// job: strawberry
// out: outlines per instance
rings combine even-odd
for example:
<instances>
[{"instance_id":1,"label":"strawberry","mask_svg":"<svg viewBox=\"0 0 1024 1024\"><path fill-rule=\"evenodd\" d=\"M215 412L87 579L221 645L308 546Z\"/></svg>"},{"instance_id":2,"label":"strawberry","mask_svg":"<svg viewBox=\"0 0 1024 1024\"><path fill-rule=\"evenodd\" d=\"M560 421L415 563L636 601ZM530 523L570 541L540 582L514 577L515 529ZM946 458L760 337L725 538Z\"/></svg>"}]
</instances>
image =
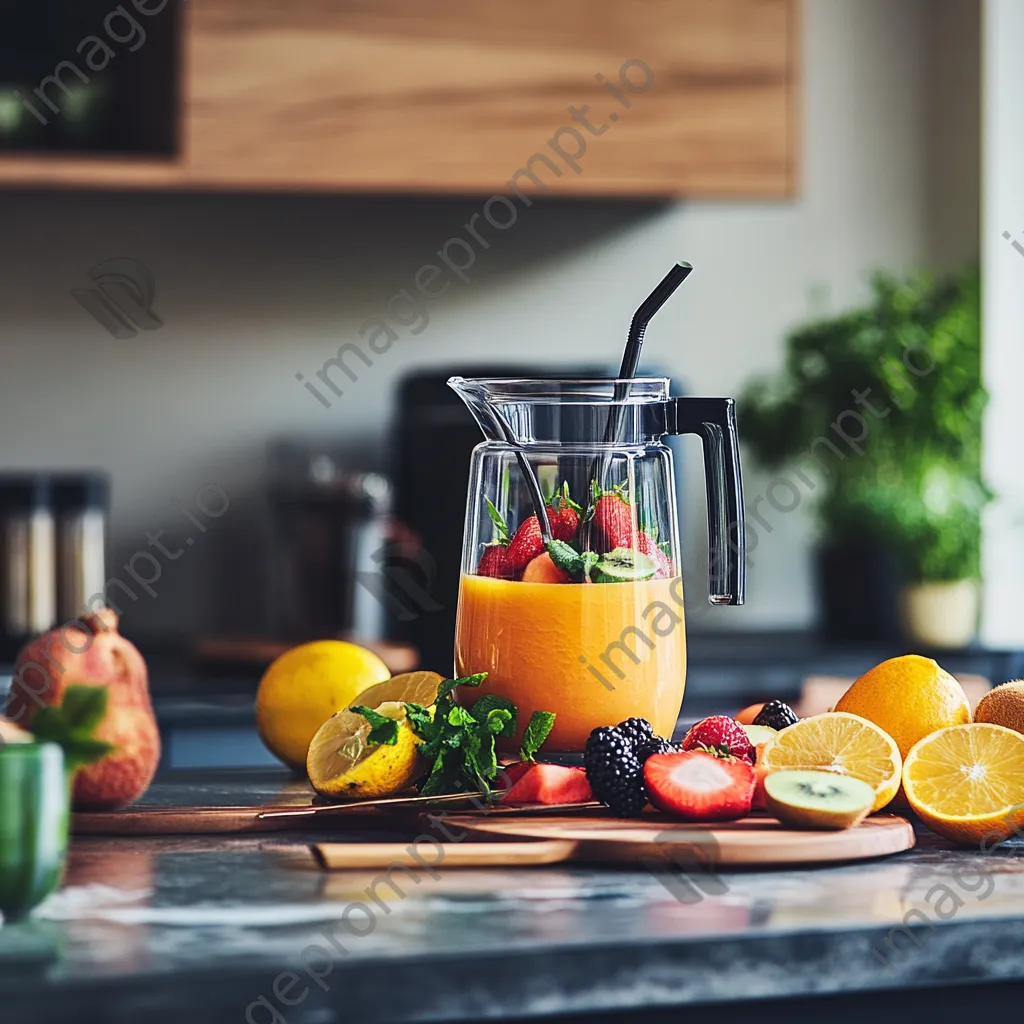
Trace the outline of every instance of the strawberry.
<instances>
[{"instance_id":1,"label":"strawberry","mask_svg":"<svg viewBox=\"0 0 1024 1024\"><path fill-rule=\"evenodd\" d=\"M545 547L539 523L536 515L532 515L519 526L512 538L507 550L509 564L514 575L518 576L530 561L545 550Z\"/></svg>"},{"instance_id":2,"label":"strawberry","mask_svg":"<svg viewBox=\"0 0 1024 1024\"><path fill-rule=\"evenodd\" d=\"M741 725L727 716L712 716L696 723L685 736L682 742L682 751L688 751L698 748L703 748L713 753L720 753L741 759L750 764L754 763L756 756L755 749Z\"/></svg>"},{"instance_id":3,"label":"strawberry","mask_svg":"<svg viewBox=\"0 0 1024 1024\"><path fill-rule=\"evenodd\" d=\"M704 750L690 750L682 753L657 754L648 758L643 769L646 791L651 803L666 814L689 821L720 821L740 818L751 811L755 782L754 769L747 761L729 757L719 757Z\"/></svg>"},{"instance_id":4,"label":"strawberry","mask_svg":"<svg viewBox=\"0 0 1024 1024\"><path fill-rule=\"evenodd\" d=\"M479 575L505 579L513 579L515 574L512 569L508 556L508 548L500 544L490 544L485 547L476 571Z\"/></svg>"},{"instance_id":5,"label":"strawberry","mask_svg":"<svg viewBox=\"0 0 1024 1024\"><path fill-rule=\"evenodd\" d=\"M637 550L651 558L656 566L655 579L669 578L675 574L673 562L665 552L653 539L647 532L639 532L637 540Z\"/></svg>"},{"instance_id":6,"label":"strawberry","mask_svg":"<svg viewBox=\"0 0 1024 1024\"><path fill-rule=\"evenodd\" d=\"M618 548L632 548L633 536L633 520L632 509L628 501L618 491L604 494L597 498L594 504L593 521L607 550Z\"/></svg>"},{"instance_id":7,"label":"strawberry","mask_svg":"<svg viewBox=\"0 0 1024 1024\"><path fill-rule=\"evenodd\" d=\"M509 545L509 557L514 573L518 576L532 560L546 550L537 516L532 514L517 529ZM566 494L557 493L547 509L553 539L568 542L575 537L580 521L578 507Z\"/></svg>"},{"instance_id":8,"label":"strawberry","mask_svg":"<svg viewBox=\"0 0 1024 1024\"><path fill-rule=\"evenodd\" d=\"M580 524L580 515L581 507L570 498L567 481L560 491L555 492L547 508L552 534L552 539L569 542L574 539Z\"/></svg>"}]
</instances>

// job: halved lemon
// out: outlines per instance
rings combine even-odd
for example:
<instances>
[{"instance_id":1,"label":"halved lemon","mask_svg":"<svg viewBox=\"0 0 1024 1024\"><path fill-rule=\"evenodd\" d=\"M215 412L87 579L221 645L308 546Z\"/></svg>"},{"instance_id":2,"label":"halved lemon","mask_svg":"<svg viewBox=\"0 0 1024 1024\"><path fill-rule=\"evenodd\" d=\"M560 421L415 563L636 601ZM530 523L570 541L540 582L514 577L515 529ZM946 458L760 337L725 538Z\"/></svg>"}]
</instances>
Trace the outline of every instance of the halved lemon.
<instances>
[{"instance_id":1,"label":"halved lemon","mask_svg":"<svg viewBox=\"0 0 1024 1024\"><path fill-rule=\"evenodd\" d=\"M440 674L430 671L416 671L397 675L363 689L345 706L350 707L358 705L374 708L387 702L415 703L425 707L430 707L436 702L438 687L444 680Z\"/></svg>"},{"instance_id":2,"label":"halved lemon","mask_svg":"<svg viewBox=\"0 0 1024 1024\"><path fill-rule=\"evenodd\" d=\"M426 766L416 749L421 742L407 721L405 703L397 701L386 701L374 708L378 713L399 721L398 739L394 745L368 743L371 724L364 716L348 709L333 715L318 731L309 745L306 767L310 782L317 792L335 799L369 799L396 795L411 786L423 773Z\"/></svg>"},{"instance_id":3,"label":"halved lemon","mask_svg":"<svg viewBox=\"0 0 1024 1024\"><path fill-rule=\"evenodd\" d=\"M863 780L875 788L876 798L872 811L877 811L888 804L898 791L901 779L902 760L896 742L879 727L859 716L843 712L831 712L801 720L779 732L765 743L758 760L758 766L767 772L780 769L822 770L846 775Z\"/></svg>"},{"instance_id":4,"label":"halved lemon","mask_svg":"<svg viewBox=\"0 0 1024 1024\"><path fill-rule=\"evenodd\" d=\"M1024 736L1013 730L994 724L973 723L945 728L922 739L910 750L904 766L903 785L909 803L930 829L958 843L976 845L984 841L992 845L1012 835L1024 822Z\"/></svg>"}]
</instances>

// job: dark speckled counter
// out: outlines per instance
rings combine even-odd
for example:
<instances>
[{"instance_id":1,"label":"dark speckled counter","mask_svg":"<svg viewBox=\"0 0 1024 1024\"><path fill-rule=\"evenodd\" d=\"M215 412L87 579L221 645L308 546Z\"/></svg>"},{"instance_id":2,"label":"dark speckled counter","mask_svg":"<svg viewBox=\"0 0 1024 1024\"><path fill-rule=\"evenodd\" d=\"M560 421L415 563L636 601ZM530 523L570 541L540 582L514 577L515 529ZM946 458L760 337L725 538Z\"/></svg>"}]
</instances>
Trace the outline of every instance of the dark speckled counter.
<instances>
[{"instance_id":1,"label":"dark speckled counter","mask_svg":"<svg viewBox=\"0 0 1024 1024\"><path fill-rule=\"evenodd\" d=\"M681 1020L678 1007L759 999L758 1019L792 1019L793 1006L809 1010L808 1020L907 1020L908 1006L939 1021L1020 1002L1024 965L1024 869L1019 845L1009 844L989 854L949 850L925 832L914 851L879 861L817 869L722 873L720 885L693 886L689 903L645 869L573 866L511 870L440 870L438 878L397 876L402 894L378 884L376 904L365 892L379 871L326 874L315 867L306 844L329 833L276 836L74 840L65 885L29 921L0 927L0 1022L222 1023L339 1024L346 1022L518 1019L577 1014L588 1020ZM300 795L300 785L278 771L172 776L151 789L148 803L254 804ZM396 838L347 826L332 838Z\"/></svg>"}]
</instances>

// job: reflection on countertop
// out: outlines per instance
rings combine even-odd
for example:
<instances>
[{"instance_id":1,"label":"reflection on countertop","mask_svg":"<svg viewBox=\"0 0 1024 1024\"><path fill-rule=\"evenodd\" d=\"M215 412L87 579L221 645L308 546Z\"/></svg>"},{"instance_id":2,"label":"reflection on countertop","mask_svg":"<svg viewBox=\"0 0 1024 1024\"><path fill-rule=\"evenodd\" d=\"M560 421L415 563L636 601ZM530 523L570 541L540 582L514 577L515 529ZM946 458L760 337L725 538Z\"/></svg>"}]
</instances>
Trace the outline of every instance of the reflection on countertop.
<instances>
[{"instance_id":1,"label":"reflection on countertop","mask_svg":"<svg viewBox=\"0 0 1024 1024\"><path fill-rule=\"evenodd\" d=\"M723 871L717 892L695 890L693 902L683 902L645 868L573 865L527 869L464 869L422 873L414 885L400 872L396 891L379 881L377 902L367 899L367 888L382 871L321 872L307 849L311 839L413 839L415 832L389 833L340 822L329 832L249 837L75 838L64 886L26 922L0 927L0 1001L20 1022L65 1022L86 993L96 1020L203 1021L243 1020L246 1009L263 995L287 1021L471 1019L486 1005L488 1018L635 1008L754 998L1024 978L1018 950L1024 935L1024 864L1016 841L984 857L977 851L953 851L925 832L916 849L887 859L815 869ZM249 804L295 797L304 785L281 770L173 773L153 786L146 803ZM292 969L300 973L295 992L307 991L301 1015L274 1002L275 978ZM260 1003L252 1020L274 1020Z\"/></svg>"}]
</instances>

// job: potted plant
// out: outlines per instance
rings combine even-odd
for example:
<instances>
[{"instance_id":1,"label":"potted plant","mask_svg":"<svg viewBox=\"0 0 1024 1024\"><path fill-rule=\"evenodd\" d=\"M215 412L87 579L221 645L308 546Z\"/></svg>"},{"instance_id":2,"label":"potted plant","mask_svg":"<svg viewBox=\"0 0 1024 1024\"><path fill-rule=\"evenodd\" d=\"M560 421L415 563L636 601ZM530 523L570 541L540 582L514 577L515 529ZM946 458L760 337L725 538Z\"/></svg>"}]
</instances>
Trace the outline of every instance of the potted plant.
<instances>
[{"instance_id":1,"label":"potted plant","mask_svg":"<svg viewBox=\"0 0 1024 1024\"><path fill-rule=\"evenodd\" d=\"M875 640L889 638L899 617L911 638L931 646L963 646L976 633L982 509L991 497L981 473L981 423L987 396L980 382L980 281L976 269L942 278L921 272L903 280L882 272L874 275L869 305L798 328L788 337L785 367L778 377L753 381L740 401L742 433L758 460L771 469L794 465L792 486L815 498L820 533L819 566L827 631L837 637Z\"/></svg>"}]
</instances>

